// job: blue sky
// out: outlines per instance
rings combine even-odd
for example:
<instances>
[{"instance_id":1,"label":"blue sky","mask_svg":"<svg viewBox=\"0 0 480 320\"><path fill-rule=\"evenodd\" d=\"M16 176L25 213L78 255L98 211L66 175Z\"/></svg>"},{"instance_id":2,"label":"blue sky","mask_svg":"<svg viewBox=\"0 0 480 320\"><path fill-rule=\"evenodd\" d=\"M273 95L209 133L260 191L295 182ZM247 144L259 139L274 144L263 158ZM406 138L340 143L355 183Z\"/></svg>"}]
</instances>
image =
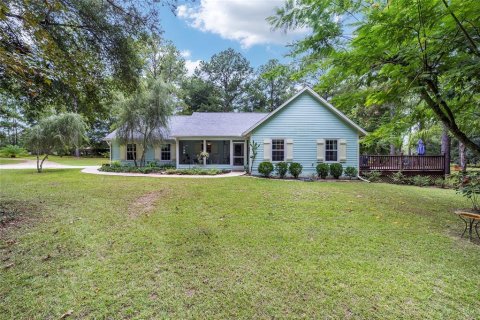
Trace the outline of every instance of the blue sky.
<instances>
[{"instance_id":1,"label":"blue sky","mask_svg":"<svg viewBox=\"0 0 480 320\"><path fill-rule=\"evenodd\" d=\"M271 59L275 58L285 62L289 59L284 57L289 51L286 45L303 34L302 30L286 33L279 31L272 31L270 26L264 19L273 14L275 7L283 5L283 0L200 0L179 6L175 15L166 9L162 13L162 26L165 38L172 41L183 54L187 62L187 67L191 71L200 60L209 60L212 55L230 47L242 53L251 63L253 67L257 67Z\"/></svg>"}]
</instances>

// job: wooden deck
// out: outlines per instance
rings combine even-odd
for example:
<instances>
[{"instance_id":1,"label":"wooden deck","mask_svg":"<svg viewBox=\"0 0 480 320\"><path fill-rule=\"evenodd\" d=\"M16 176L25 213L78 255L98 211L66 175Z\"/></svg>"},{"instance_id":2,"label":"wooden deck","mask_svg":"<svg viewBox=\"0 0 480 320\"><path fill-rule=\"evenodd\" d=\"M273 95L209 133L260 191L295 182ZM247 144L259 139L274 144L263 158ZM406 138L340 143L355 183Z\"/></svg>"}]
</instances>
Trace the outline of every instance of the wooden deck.
<instances>
[{"instance_id":1,"label":"wooden deck","mask_svg":"<svg viewBox=\"0 0 480 320\"><path fill-rule=\"evenodd\" d=\"M395 156L387 155L360 155L360 172L373 171L379 171L385 174L389 174L400 171L406 174L437 175L446 173L445 157L443 155L433 156L416 156L394 155Z\"/></svg>"}]
</instances>

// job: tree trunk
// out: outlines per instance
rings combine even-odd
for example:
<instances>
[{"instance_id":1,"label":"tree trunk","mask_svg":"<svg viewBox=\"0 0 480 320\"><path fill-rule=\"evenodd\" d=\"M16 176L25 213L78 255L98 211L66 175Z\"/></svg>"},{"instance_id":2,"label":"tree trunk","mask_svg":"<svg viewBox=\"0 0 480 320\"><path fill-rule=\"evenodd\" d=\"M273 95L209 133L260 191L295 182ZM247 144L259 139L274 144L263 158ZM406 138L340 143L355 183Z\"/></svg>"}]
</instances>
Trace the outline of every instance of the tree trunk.
<instances>
[{"instance_id":1,"label":"tree trunk","mask_svg":"<svg viewBox=\"0 0 480 320\"><path fill-rule=\"evenodd\" d=\"M445 157L445 172L446 174L450 174L450 168L451 154L450 156L451 150L451 141L450 137L448 133L448 128L444 125L443 124L443 129L441 141L441 152Z\"/></svg>"},{"instance_id":2,"label":"tree trunk","mask_svg":"<svg viewBox=\"0 0 480 320\"><path fill-rule=\"evenodd\" d=\"M466 173L467 168L466 149L465 144L461 142L459 142L459 164L463 173Z\"/></svg>"}]
</instances>

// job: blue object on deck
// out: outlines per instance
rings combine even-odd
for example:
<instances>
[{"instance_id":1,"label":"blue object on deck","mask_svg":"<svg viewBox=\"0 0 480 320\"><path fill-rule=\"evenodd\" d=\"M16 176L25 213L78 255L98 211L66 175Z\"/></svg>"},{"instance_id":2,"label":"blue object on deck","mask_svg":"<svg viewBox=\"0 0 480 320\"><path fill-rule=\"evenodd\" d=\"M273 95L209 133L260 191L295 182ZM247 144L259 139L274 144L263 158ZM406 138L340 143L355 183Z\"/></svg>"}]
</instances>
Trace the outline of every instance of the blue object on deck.
<instances>
[{"instance_id":1,"label":"blue object on deck","mask_svg":"<svg viewBox=\"0 0 480 320\"><path fill-rule=\"evenodd\" d=\"M425 155L426 151L425 145L422 139L420 139L418 140L417 153L419 155Z\"/></svg>"}]
</instances>

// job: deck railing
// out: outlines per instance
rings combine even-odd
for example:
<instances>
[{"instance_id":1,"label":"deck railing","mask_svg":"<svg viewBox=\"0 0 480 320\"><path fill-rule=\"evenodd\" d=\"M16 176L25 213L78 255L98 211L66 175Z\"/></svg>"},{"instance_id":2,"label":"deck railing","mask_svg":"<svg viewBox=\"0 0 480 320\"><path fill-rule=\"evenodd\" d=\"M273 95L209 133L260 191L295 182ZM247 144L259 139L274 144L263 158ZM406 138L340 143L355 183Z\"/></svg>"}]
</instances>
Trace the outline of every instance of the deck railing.
<instances>
[{"instance_id":1,"label":"deck railing","mask_svg":"<svg viewBox=\"0 0 480 320\"><path fill-rule=\"evenodd\" d=\"M404 171L407 172L422 172L427 173L431 172L440 173L445 173L445 158L443 155L435 156L416 156L394 155L360 155L360 171L370 171L374 170L388 172Z\"/></svg>"}]
</instances>

